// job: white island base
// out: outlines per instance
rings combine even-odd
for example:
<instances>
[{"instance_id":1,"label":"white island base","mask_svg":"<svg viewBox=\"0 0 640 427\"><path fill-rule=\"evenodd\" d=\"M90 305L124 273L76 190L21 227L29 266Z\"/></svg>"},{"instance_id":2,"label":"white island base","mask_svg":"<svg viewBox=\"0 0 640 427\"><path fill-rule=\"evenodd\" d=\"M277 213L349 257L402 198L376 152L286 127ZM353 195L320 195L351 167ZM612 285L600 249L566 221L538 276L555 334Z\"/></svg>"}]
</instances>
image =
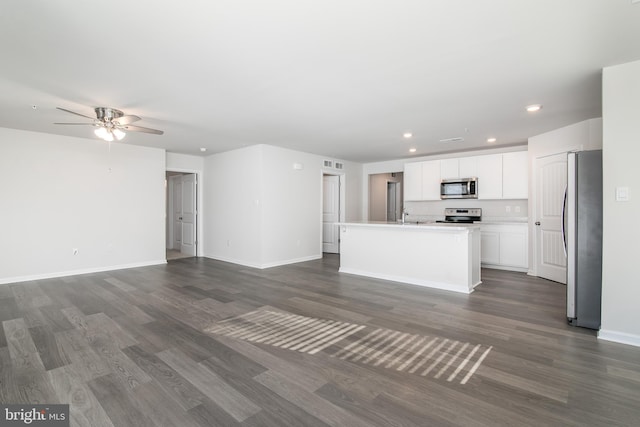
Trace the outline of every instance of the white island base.
<instances>
[{"instance_id":1,"label":"white island base","mask_svg":"<svg viewBox=\"0 0 640 427\"><path fill-rule=\"evenodd\" d=\"M367 222L365 223L340 223L340 272L424 286L469 294L481 282L480 273L480 226L468 225L434 224L402 224Z\"/></svg>"}]
</instances>

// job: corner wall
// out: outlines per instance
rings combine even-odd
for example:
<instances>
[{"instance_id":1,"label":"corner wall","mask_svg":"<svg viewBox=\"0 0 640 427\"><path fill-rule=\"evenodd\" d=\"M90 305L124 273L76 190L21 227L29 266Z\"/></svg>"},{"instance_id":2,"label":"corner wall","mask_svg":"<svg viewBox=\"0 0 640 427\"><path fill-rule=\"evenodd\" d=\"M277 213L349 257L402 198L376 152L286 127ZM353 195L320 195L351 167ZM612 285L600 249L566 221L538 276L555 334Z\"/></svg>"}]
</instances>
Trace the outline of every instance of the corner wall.
<instances>
[{"instance_id":1,"label":"corner wall","mask_svg":"<svg viewBox=\"0 0 640 427\"><path fill-rule=\"evenodd\" d=\"M205 160L205 256L212 258L258 268L265 268L318 258L322 257L321 227L322 197L322 173L345 174L346 194L345 218L357 221L360 210L361 178L361 165L344 161L343 171L323 169L323 160L330 158L268 145L256 145L250 147L209 156Z\"/></svg>"},{"instance_id":2,"label":"corner wall","mask_svg":"<svg viewBox=\"0 0 640 427\"><path fill-rule=\"evenodd\" d=\"M638 160L640 156L640 60L630 63L605 68L603 72L603 194L603 272L602 325L598 337L602 339L614 341L640 346L640 277L638 271L638 252L637 245L640 240L640 228L634 222L640 215L640 188L637 184L638 180ZM629 202L616 201L616 187L628 187L630 194Z\"/></svg>"},{"instance_id":3,"label":"corner wall","mask_svg":"<svg viewBox=\"0 0 640 427\"><path fill-rule=\"evenodd\" d=\"M165 263L165 195L164 190L165 150L113 143L110 150L105 142L95 140L0 128L0 181L2 185L2 213L3 233L0 248L0 283L6 283L154 264ZM78 248L78 255L73 255L73 248Z\"/></svg>"},{"instance_id":4,"label":"corner wall","mask_svg":"<svg viewBox=\"0 0 640 427\"><path fill-rule=\"evenodd\" d=\"M205 160L205 171L204 208L206 212L204 220L204 256L229 262L256 267L261 267L262 217L262 152L259 145L208 156Z\"/></svg>"}]
</instances>

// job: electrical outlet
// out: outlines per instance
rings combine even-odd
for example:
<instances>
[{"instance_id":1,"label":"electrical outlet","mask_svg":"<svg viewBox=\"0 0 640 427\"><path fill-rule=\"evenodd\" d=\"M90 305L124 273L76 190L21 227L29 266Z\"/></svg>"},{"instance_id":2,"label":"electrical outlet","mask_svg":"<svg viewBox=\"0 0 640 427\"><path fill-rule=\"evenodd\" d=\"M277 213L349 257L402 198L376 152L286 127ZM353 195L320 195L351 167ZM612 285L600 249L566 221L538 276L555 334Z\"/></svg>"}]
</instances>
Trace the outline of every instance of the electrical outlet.
<instances>
[{"instance_id":1,"label":"electrical outlet","mask_svg":"<svg viewBox=\"0 0 640 427\"><path fill-rule=\"evenodd\" d=\"M72 254L75 256L76 254L77 256L79 252L78 248L73 248L72 250Z\"/></svg>"},{"instance_id":2,"label":"electrical outlet","mask_svg":"<svg viewBox=\"0 0 640 427\"><path fill-rule=\"evenodd\" d=\"M506 206L505 210L506 210L507 213L510 213L511 211L511 206Z\"/></svg>"},{"instance_id":3,"label":"electrical outlet","mask_svg":"<svg viewBox=\"0 0 640 427\"><path fill-rule=\"evenodd\" d=\"M624 186L626 187L616 187L616 201L621 202L625 202L629 201L629 187Z\"/></svg>"},{"instance_id":4,"label":"electrical outlet","mask_svg":"<svg viewBox=\"0 0 640 427\"><path fill-rule=\"evenodd\" d=\"M520 213L521 209L520 210L520 206L515 206L515 207L514 209L516 213Z\"/></svg>"}]
</instances>

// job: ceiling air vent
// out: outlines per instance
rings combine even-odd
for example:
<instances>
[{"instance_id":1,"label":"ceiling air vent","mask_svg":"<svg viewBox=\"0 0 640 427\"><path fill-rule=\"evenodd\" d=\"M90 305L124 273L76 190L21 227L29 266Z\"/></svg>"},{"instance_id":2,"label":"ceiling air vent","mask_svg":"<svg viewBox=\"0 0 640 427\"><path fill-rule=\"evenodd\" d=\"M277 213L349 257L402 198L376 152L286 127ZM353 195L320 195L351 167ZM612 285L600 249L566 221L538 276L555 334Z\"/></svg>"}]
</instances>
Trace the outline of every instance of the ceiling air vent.
<instances>
[{"instance_id":1,"label":"ceiling air vent","mask_svg":"<svg viewBox=\"0 0 640 427\"><path fill-rule=\"evenodd\" d=\"M329 160L324 160L323 165L324 163L324 167L327 167L332 168L333 166L333 161Z\"/></svg>"},{"instance_id":2,"label":"ceiling air vent","mask_svg":"<svg viewBox=\"0 0 640 427\"><path fill-rule=\"evenodd\" d=\"M451 138L443 139L439 140L440 143L447 143L456 142L460 142L464 141L464 138L462 137L455 137Z\"/></svg>"}]
</instances>

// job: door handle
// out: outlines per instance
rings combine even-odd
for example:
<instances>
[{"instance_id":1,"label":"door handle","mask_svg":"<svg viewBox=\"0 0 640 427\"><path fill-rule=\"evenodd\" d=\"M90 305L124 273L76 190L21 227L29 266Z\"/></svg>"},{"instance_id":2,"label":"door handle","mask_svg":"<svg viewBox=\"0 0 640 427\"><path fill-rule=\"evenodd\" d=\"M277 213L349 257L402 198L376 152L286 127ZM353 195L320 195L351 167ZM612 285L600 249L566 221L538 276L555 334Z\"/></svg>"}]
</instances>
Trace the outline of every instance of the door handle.
<instances>
[{"instance_id":1,"label":"door handle","mask_svg":"<svg viewBox=\"0 0 640 427\"><path fill-rule=\"evenodd\" d=\"M537 220L534 224L537 226L540 226L542 224L538 221Z\"/></svg>"},{"instance_id":2,"label":"door handle","mask_svg":"<svg viewBox=\"0 0 640 427\"><path fill-rule=\"evenodd\" d=\"M182 220L183 220L183 216L182 218L181 216L177 219Z\"/></svg>"},{"instance_id":3,"label":"door handle","mask_svg":"<svg viewBox=\"0 0 640 427\"><path fill-rule=\"evenodd\" d=\"M565 188L565 189L562 208L562 214L561 227L563 242L563 247L565 255L566 258L567 254L567 232L565 222L566 221L568 196L568 187Z\"/></svg>"}]
</instances>

